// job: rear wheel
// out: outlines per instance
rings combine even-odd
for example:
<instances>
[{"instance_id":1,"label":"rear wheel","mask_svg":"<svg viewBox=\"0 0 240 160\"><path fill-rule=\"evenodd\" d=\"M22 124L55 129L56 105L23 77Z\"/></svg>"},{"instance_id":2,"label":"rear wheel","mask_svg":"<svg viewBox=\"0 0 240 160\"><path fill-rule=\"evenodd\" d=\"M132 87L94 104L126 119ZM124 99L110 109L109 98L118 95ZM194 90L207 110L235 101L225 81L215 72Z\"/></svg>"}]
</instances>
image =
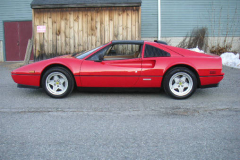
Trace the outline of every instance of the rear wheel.
<instances>
[{"instance_id":1,"label":"rear wheel","mask_svg":"<svg viewBox=\"0 0 240 160\"><path fill-rule=\"evenodd\" d=\"M54 98L61 98L65 97L71 93L74 87L74 81L72 76L70 72L66 69L62 67L54 67L52 68L51 68L44 73L42 80L42 86L46 93L50 96Z\"/></svg>"},{"instance_id":2,"label":"rear wheel","mask_svg":"<svg viewBox=\"0 0 240 160\"><path fill-rule=\"evenodd\" d=\"M171 69L167 74L164 79L164 84L163 82L165 92L172 97L178 99L182 99L190 97L195 91L197 87L197 80L195 75L192 71L187 68L183 67L178 67Z\"/></svg>"}]
</instances>

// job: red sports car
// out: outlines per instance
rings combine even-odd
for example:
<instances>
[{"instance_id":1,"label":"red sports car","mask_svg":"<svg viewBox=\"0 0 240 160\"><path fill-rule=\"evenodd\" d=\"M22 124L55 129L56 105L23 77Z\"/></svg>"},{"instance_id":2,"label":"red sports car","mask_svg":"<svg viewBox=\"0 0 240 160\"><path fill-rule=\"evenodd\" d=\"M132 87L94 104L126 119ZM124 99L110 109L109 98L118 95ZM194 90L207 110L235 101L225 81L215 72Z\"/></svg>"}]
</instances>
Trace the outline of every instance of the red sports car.
<instances>
[{"instance_id":1,"label":"red sports car","mask_svg":"<svg viewBox=\"0 0 240 160\"><path fill-rule=\"evenodd\" d=\"M130 88L134 87L139 88L160 88L160 87L164 88L165 92L173 98L182 99L189 97L195 92L196 88L216 87L223 78L221 58L219 56L199 53L167 45L165 42L159 41L152 42L139 40L137 41L123 40L125 41L112 41L108 43L91 50L76 54L62 56L37 62L24 66L12 71L12 78L18 85L18 87L42 87L49 96L56 98L60 98L65 97L71 93L75 87L103 87Z\"/></svg>"}]
</instances>

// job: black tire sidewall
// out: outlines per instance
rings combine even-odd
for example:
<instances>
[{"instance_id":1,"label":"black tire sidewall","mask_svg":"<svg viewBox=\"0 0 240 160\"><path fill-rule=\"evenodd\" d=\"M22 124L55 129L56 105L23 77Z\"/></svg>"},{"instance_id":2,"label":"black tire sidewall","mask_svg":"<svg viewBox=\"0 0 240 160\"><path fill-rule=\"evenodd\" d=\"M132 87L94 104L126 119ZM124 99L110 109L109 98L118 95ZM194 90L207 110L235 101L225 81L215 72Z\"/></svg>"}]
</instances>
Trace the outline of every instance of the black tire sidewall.
<instances>
[{"instance_id":1,"label":"black tire sidewall","mask_svg":"<svg viewBox=\"0 0 240 160\"><path fill-rule=\"evenodd\" d=\"M176 99L185 99L191 96L195 91L197 87L197 79L195 74L189 69L185 67L177 67L172 69L167 72L165 78L164 76L163 86L166 93L170 96ZM193 84L192 90L186 95L182 96L175 95L170 89L169 84L169 82L171 78L174 74L178 73L179 72L183 72L187 74L192 78Z\"/></svg>"},{"instance_id":2,"label":"black tire sidewall","mask_svg":"<svg viewBox=\"0 0 240 160\"><path fill-rule=\"evenodd\" d=\"M62 67L55 67L48 69L43 75L42 80L41 78L41 83L42 87L47 94L51 97L56 98L63 98L69 95L72 91L74 87L74 81L72 76L70 72L66 69ZM59 95L55 95L48 91L48 89L46 87L46 79L48 75L52 73L53 72L59 72L65 75L68 81L68 87L67 89L63 94Z\"/></svg>"}]
</instances>

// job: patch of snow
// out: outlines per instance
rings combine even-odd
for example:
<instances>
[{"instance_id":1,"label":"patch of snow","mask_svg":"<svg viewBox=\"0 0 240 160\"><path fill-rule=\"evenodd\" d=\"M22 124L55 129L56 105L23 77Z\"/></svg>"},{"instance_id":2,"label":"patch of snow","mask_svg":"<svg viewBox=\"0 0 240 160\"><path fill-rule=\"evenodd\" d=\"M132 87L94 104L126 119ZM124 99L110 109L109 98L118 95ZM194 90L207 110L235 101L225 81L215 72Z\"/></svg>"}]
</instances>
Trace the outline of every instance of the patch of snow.
<instances>
[{"instance_id":1,"label":"patch of snow","mask_svg":"<svg viewBox=\"0 0 240 160\"><path fill-rule=\"evenodd\" d=\"M239 53L237 54L235 54L231 52L225 52L227 53L223 53L221 56L222 60L222 64L227 66L235 68L239 68L240 70L240 58ZM189 50L201 53L206 53L202 50L201 50L197 47L195 48L187 49Z\"/></svg>"},{"instance_id":2,"label":"patch of snow","mask_svg":"<svg viewBox=\"0 0 240 160\"><path fill-rule=\"evenodd\" d=\"M201 53L205 53L202 49L201 51L198 47L196 48L191 48L187 50L189 50Z\"/></svg>"},{"instance_id":3,"label":"patch of snow","mask_svg":"<svg viewBox=\"0 0 240 160\"><path fill-rule=\"evenodd\" d=\"M230 52L225 52L227 53L223 53L221 56L222 60L222 64L227 66L235 68L239 68L240 70L240 59L239 54L235 54Z\"/></svg>"}]
</instances>

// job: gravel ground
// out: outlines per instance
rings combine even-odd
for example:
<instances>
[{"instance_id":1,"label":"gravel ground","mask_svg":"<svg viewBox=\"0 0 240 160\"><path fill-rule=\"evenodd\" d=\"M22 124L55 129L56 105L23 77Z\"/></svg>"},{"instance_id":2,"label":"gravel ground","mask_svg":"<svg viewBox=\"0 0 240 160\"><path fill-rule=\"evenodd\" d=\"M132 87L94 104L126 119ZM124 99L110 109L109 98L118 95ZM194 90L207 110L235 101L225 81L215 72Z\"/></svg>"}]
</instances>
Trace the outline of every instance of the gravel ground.
<instances>
[{"instance_id":1,"label":"gravel ground","mask_svg":"<svg viewBox=\"0 0 240 160\"><path fill-rule=\"evenodd\" d=\"M0 159L110 159L218 159L240 159L240 101L239 97L240 93L240 70L227 67L222 68L226 75L224 79L220 84L218 88L202 89L198 89L193 96L185 100L175 100L168 97L163 91L157 92L110 92L98 92L74 91L69 97L62 99L54 99L47 96L42 89L19 89L12 80L10 74L11 70L19 66L21 64L11 63L0 63L0 95L1 99L0 106Z\"/></svg>"}]
</instances>

